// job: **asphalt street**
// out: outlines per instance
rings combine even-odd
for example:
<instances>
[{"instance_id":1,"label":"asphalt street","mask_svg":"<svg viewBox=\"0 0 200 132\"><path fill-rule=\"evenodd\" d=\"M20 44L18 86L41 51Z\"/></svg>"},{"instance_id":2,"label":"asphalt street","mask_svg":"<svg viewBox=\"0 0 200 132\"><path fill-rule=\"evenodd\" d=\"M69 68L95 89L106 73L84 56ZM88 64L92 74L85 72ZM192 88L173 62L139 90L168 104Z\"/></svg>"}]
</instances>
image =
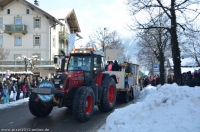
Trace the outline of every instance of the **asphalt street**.
<instances>
[{"instance_id":1,"label":"asphalt street","mask_svg":"<svg viewBox=\"0 0 200 132\"><path fill-rule=\"evenodd\" d=\"M78 122L73 118L72 113L71 111L66 108L59 108L55 107L49 116L41 118L37 117L35 117L29 112L28 103L26 102L20 105L16 106L15 106L1 110L0 111L0 129L2 132L5 131L27 131L25 132L32 131L41 131L62 132L96 132L106 121L107 116L112 112L103 113L95 106L93 115L91 119L87 122L83 123L82 122ZM126 104L117 102L116 107L114 108L119 108L124 107L130 104L135 102L135 100L132 101Z\"/></svg>"}]
</instances>

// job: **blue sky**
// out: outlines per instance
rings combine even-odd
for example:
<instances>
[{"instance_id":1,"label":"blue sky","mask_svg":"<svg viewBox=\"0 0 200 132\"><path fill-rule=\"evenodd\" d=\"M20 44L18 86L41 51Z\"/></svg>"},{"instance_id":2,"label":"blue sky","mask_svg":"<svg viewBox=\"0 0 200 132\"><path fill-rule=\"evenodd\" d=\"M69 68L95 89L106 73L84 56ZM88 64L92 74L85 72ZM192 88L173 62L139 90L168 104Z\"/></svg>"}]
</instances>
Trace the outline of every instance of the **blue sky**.
<instances>
[{"instance_id":1,"label":"blue sky","mask_svg":"<svg viewBox=\"0 0 200 132\"><path fill-rule=\"evenodd\" d=\"M126 9L126 5L124 4L124 0L38 0L39 2L39 7L46 11L50 13L57 18L63 18L66 16L69 9L74 8L79 24L81 29L81 33L80 34L83 38L84 39L79 42L82 44L86 43L88 41L88 37L96 30L100 27L108 27L111 31L116 30L117 30L119 34L123 37L130 36L130 32L127 27L126 25L131 22L130 21L130 17ZM29 2L34 3L34 0L28 0Z\"/></svg>"}]
</instances>

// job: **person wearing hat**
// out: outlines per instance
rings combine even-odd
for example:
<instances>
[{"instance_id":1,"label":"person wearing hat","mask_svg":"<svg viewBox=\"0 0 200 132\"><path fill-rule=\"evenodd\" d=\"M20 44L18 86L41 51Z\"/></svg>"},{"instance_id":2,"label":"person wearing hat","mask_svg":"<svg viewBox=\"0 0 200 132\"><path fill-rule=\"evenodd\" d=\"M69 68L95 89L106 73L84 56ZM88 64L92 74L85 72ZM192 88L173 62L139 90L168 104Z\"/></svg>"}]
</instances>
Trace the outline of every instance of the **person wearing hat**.
<instances>
[{"instance_id":1,"label":"person wearing hat","mask_svg":"<svg viewBox=\"0 0 200 132\"><path fill-rule=\"evenodd\" d=\"M4 104L9 103L9 94L8 85L6 84L4 84L3 91L4 95L3 96Z\"/></svg>"}]
</instances>

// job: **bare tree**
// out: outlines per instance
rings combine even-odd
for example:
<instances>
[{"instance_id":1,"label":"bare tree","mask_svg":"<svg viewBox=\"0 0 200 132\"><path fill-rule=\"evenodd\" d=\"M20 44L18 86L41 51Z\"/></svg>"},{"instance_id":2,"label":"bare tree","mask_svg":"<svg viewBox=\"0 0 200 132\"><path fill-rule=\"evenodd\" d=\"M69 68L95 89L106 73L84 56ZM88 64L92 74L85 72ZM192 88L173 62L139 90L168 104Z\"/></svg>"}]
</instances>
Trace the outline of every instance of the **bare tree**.
<instances>
[{"instance_id":1,"label":"bare tree","mask_svg":"<svg viewBox=\"0 0 200 132\"><path fill-rule=\"evenodd\" d=\"M127 0L127 5L131 14L133 18L137 24L135 29L139 29L160 28L164 28L168 30L169 30L171 37L172 55L174 66L174 80L177 84L181 84L182 77L181 72L181 61L179 44L178 40L177 29L180 27L184 30L185 25L183 25L192 21L198 17L200 12L198 7L199 3L199 0L169 0L171 1L163 0ZM152 20L156 21L159 16L158 13L166 16L171 21L167 23L164 23L164 26L157 26L152 23ZM140 16L145 16L142 21L137 18L142 17ZM182 18L180 19L179 19L182 23L177 22L177 17ZM134 29L133 25L129 26L132 30Z\"/></svg>"},{"instance_id":2,"label":"bare tree","mask_svg":"<svg viewBox=\"0 0 200 132\"><path fill-rule=\"evenodd\" d=\"M142 39L142 42L137 45L142 48L139 52L139 58L144 60L146 64L146 65L150 64L150 66L148 66L151 70L152 75L154 74L153 71L153 65L157 63L159 63L160 77L160 83L163 85L165 81L165 71L164 67L165 57L165 51L169 40L169 36L165 29L160 28L156 29L152 29L144 30L145 31L137 35ZM144 58L141 58L142 57Z\"/></svg>"},{"instance_id":3,"label":"bare tree","mask_svg":"<svg viewBox=\"0 0 200 132\"><path fill-rule=\"evenodd\" d=\"M10 51L5 49L1 46L0 47L0 61L1 61L7 58L7 57L10 53Z\"/></svg>"},{"instance_id":4,"label":"bare tree","mask_svg":"<svg viewBox=\"0 0 200 132\"><path fill-rule=\"evenodd\" d=\"M200 42L199 38L200 34L200 27L196 24L195 23L193 24L188 26L189 29L186 32L182 33L183 37L182 37L184 42L182 43L181 48L184 53L183 56L185 56L185 58L189 57L193 59L195 63L191 62L188 62L188 64L190 63L195 66L200 66Z\"/></svg>"},{"instance_id":5,"label":"bare tree","mask_svg":"<svg viewBox=\"0 0 200 132\"><path fill-rule=\"evenodd\" d=\"M116 32L118 31L114 31L110 32L108 28L100 28L94 32L89 38L90 39L86 46L89 47L93 47L98 49L98 48L103 50L105 52L106 49L123 49L123 45L120 37L118 33Z\"/></svg>"}]
</instances>

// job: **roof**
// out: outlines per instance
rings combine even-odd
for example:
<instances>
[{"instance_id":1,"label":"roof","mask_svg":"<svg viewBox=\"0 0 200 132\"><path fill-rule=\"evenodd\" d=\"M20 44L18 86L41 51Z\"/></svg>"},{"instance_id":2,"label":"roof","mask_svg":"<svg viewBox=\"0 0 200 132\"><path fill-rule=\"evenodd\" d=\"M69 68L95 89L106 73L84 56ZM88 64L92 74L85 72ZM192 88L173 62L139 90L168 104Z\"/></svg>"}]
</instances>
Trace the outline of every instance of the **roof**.
<instances>
[{"instance_id":1,"label":"roof","mask_svg":"<svg viewBox=\"0 0 200 132\"><path fill-rule=\"evenodd\" d=\"M9 4L15 0L0 0L0 7L1 9L5 6Z\"/></svg>"},{"instance_id":2,"label":"roof","mask_svg":"<svg viewBox=\"0 0 200 132\"><path fill-rule=\"evenodd\" d=\"M74 9L70 9L68 13L67 11L67 17L66 15L65 20L67 20L67 21L69 25L71 33L72 32L79 32L81 31L78 22ZM62 25L64 24L49 13L45 11L39 7L31 3L26 0L21 0L18 2L20 2L25 5L30 7L33 10L37 10L41 12L42 14L43 15L48 19L52 20L53 22L58 23ZM0 0L0 10L4 9L2 8L14 1L16 0Z\"/></svg>"},{"instance_id":3,"label":"roof","mask_svg":"<svg viewBox=\"0 0 200 132\"><path fill-rule=\"evenodd\" d=\"M64 19L67 20L68 23L70 27L71 32L81 32L78 22L74 9L71 9L68 14Z\"/></svg>"}]
</instances>

